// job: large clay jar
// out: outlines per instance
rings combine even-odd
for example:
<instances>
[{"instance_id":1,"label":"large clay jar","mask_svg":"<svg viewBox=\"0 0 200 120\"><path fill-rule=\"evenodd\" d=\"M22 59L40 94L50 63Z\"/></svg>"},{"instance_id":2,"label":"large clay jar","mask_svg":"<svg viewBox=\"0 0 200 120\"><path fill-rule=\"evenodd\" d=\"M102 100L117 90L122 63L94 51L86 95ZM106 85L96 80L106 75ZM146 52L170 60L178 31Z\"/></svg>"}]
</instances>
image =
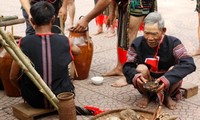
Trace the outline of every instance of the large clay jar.
<instances>
[{"instance_id":1,"label":"large clay jar","mask_svg":"<svg viewBox=\"0 0 200 120\"><path fill-rule=\"evenodd\" d=\"M57 97L59 101L58 104L58 108L59 120L74 120L78 119L76 117L76 111L74 99L74 94L70 92L65 92L58 94Z\"/></svg>"},{"instance_id":2,"label":"large clay jar","mask_svg":"<svg viewBox=\"0 0 200 120\"><path fill-rule=\"evenodd\" d=\"M88 31L80 32L82 33L77 33L70 31L69 38L72 39L73 39L74 44L76 44L80 49L80 53L78 55L74 55L74 62L77 73L77 76L75 73L74 78L76 80L82 80L88 78L91 64L92 60L93 52L93 43L88 34Z\"/></svg>"},{"instance_id":3,"label":"large clay jar","mask_svg":"<svg viewBox=\"0 0 200 120\"><path fill-rule=\"evenodd\" d=\"M13 85L11 82L9 77L11 66L13 59L7 51L2 47L0 47L0 78L2 81L3 86L7 96L12 97L16 97L20 96L20 93L18 89L14 86Z\"/></svg>"}]
</instances>

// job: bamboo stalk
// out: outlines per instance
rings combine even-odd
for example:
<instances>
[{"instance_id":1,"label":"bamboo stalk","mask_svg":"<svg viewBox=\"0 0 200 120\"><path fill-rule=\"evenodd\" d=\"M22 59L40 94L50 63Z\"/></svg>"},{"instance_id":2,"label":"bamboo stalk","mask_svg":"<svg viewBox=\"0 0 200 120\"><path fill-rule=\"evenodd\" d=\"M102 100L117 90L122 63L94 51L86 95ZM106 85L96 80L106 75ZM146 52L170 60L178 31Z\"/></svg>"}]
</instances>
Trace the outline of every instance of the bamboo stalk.
<instances>
[{"instance_id":1,"label":"bamboo stalk","mask_svg":"<svg viewBox=\"0 0 200 120\"><path fill-rule=\"evenodd\" d=\"M3 21L7 21L11 20L18 19L18 16L14 15L12 16L1 16L3 17L2 20Z\"/></svg>"},{"instance_id":2,"label":"bamboo stalk","mask_svg":"<svg viewBox=\"0 0 200 120\"><path fill-rule=\"evenodd\" d=\"M60 23L60 27L62 32L61 32L64 36L64 26L63 23L64 25L63 20L63 16L61 15L59 15Z\"/></svg>"},{"instance_id":3,"label":"bamboo stalk","mask_svg":"<svg viewBox=\"0 0 200 120\"><path fill-rule=\"evenodd\" d=\"M88 48L89 49L91 49L90 43L91 41L89 34L89 28L87 28L88 30L86 32L86 37Z\"/></svg>"},{"instance_id":4,"label":"bamboo stalk","mask_svg":"<svg viewBox=\"0 0 200 120\"><path fill-rule=\"evenodd\" d=\"M29 61L28 57L25 57L24 53L20 50L18 46L16 46L16 44L9 39L13 39L10 37L0 28L0 33L2 37L11 48L14 52L15 55L17 56L27 69L26 71L25 69L25 73L26 73L30 72L33 77L33 79L30 79L35 83L36 83L37 86L40 90L47 98L58 111L58 105L57 107L58 100L57 98L53 93L42 79L40 76L30 63L30 59Z\"/></svg>"},{"instance_id":5,"label":"bamboo stalk","mask_svg":"<svg viewBox=\"0 0 200 120\"><path fill-rule=\"evenodd\" d=\"M13 37L14 35L14 28L12 24L11 29L11 33Z\"/></svg>"},{"instance_id":6,"label":"bamboo stalk","mask_svg":"<svg viewBox=\"0 0 200 120\"><path fill-rule=\"evenodd\" d=\"M6 21L1 21L0 23L0 27L13 25L18 24L24 23L25 21L25 19L23 18L19 18L21 19L17 19Z\"/></svg>"},{"instance_id":7,"label":"bamboo stalk","mask_svg":"<svg viewBox=\"0 0 200 120\"><path fill-rule=\"evenodd\" d=\"M76 77L78 77L78 74L74 61L72 61L75 73Z\"/></svg>"}]
</instances>

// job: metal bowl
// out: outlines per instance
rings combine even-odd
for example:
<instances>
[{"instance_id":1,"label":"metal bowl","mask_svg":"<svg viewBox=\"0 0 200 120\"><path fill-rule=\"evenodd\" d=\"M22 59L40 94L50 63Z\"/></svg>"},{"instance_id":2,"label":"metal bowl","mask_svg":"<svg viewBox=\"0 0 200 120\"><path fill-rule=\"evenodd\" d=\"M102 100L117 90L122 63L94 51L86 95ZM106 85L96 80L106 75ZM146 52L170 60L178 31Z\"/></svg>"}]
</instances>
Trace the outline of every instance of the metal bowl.
<instances>
[{"instance_id":1,"label":"metal bowl","mask_svg":"<svg viewBox=\"0 0 200 120\"><path fill-rule=\"evenodd\" d=\"M146 83L142 86L149 91L156 91L159 87L159 83L158 83L154 81L150 81Z\"/></svg>"}]
</instances>

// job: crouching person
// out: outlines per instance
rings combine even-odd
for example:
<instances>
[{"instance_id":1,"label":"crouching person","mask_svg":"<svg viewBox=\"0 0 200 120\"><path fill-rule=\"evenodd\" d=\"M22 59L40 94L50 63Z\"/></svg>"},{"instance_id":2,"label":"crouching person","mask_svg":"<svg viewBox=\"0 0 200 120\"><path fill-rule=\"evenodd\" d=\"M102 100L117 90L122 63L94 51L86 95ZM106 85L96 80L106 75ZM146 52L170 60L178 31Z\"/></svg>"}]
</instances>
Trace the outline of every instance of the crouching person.
<instances>
[{"instance_id":1,"label":"crouching person","mask_svg":"<svg viewBox=\"0 0 200 120\"><path fill-rule=\"evenodd\" d=\"M164 21L161 15L156 12L151 12L144 20L144 35L136 38L131 45L128 51L127 56L127 60L123 67L123 72L125 76L128 83L133 84L136 89L142 94L143 98L136 102L136 105L142 108L146 108L148 104L154 97L158 98L160 106L164 103L169 109L176 109L176 102L174 98L181 94L179 90L181 86L183 78L189 74L196 70L196 67L192 57L188 53L186 49L179 39L173 36L165 35L166 29L164 25ZM159 84L157 88L153 90L146 88L154 86L147 84L151 81L153 81L154 85Z\"/></svg>"},{"instance_id":2,"label":"crouching person","mask_svg":"<svg viewBox=\"0 0 200 120\"><path fill-rule=\"evenodd\" d=\"M65 92L70 92L74 93L74 87L70 79L69 74L68 66L71 61L73 57L71 53L71 49L68 38L66 36L58 34L51 33L52 23L54 22L55 18L54 14L55 10L53 6L50 3L43 1L35 3L31 8L30 11L32 17L30 20L36 32L35 35L29 35L24 37L20 40L19 45L24 54L30 59L35 69L43 79L44 81L56 96L60 93ZM17 62L13 61L11 68L10 77L11 81L20 89L22 97L27 103L33 107L38 108L51 108L53 107L50 103L31 80L30 80L28 76L24 74ZM90 115L94 114L90 111L78 112L86 109L76 106L77 114ZM18 78L21 76L20 80Z\"/></svg>"}]
</instances>

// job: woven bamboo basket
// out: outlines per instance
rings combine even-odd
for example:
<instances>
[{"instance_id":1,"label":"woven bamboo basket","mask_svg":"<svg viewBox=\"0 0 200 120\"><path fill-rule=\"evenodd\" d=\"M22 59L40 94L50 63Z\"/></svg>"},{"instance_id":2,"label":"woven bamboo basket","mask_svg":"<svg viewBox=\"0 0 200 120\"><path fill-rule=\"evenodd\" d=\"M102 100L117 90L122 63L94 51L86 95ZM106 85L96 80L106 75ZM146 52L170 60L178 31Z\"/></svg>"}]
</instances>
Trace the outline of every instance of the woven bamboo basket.
<instances>
[{"instance_id":1,"label":"woven bamboo basket","mask_svg":"<svg viewBox=\"0 0 200 120\"><path fill-rule=\"evenodd\" d=\"M102 113L95 116L89 119L92 120L105 120L109 118L110 117L116 117L120 118L120 112L126 109L115 109L117 110L113 110ZM152 119L153 115L153 112L145 110L137 109L131 109L135 111L138 116L141 116L141 118L144 118L139 120L144 120L142 119L147 120L148 120Z\"/></svg>"}]
</instances>

